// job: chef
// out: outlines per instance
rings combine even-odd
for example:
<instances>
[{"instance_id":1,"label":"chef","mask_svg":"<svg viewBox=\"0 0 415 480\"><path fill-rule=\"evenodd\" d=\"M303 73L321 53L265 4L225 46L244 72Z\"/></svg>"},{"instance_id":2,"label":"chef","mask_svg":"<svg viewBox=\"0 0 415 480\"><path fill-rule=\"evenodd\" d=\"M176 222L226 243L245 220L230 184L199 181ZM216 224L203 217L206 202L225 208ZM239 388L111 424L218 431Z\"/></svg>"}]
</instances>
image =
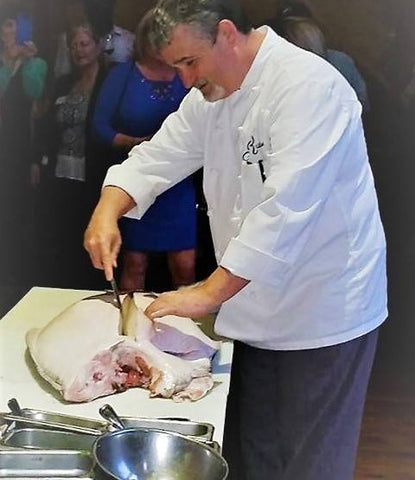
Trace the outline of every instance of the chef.
<instances>
[{"instance_id":1,"label":"chef","mask_svg":"<svg viewBox=\"0 0 415 480\"><path fill-rule=\"evenodd\" d=\"M326 61L285 41L266 26L253 30L236 2L228 0L160 0L155 9L151 39L164 60L178 69L186 86L193 87L176 114L172 114L152 140L133 148L126 162L109 169L100 199L85 234L85 245L96 268L104 269L107 280L111 280L121 242L116 220L123 215L140 218L159 194L203 166L204 187L218 267L203 283L159 296L145 311L151 319L171 314L198 317L220 307L215 326L217 333L235 340L230 392L228 399L223 452L230 465L230 479L245 480L281 479L288 480L351 480L366 390L376 346L377 329L387 315L386 297L385 242L373 180L368 161L361 119L361 106L348 82Z\"/></svg>"}]
</instances>

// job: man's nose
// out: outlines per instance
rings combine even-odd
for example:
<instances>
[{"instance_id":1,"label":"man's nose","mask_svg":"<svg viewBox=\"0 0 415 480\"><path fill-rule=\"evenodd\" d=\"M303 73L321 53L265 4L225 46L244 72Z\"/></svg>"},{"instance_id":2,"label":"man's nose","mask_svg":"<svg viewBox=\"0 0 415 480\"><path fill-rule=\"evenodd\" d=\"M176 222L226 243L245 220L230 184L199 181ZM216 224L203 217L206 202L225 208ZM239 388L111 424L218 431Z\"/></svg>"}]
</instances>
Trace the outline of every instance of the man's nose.
<instances>
[{"instance_id":1,"label":"man's nose","mask_svg":"<svg viewBox=\"0 0 415 480\"><path fill-rule=\"evenodd\" d=\"M184 69L179 72L182 82L186 88L190 88L194 86L195 82L196 76L190 69L184 70Z\"/></svg>"}]
</instances>

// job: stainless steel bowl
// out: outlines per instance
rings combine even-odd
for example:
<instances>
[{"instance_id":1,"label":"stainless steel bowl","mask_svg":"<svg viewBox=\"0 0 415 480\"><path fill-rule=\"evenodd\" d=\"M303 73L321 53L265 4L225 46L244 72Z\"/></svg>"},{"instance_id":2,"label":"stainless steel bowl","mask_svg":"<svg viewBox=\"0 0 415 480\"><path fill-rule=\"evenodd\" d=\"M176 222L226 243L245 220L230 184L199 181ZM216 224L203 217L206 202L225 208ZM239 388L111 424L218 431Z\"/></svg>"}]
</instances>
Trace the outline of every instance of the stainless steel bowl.
<instances>
[{"instance_id":1,"label":"stainless steel bowl","mask_svg":"<svg viewBox=\"0 0 415 480\"><path fill-rule=\"evenodd\" d=\"M176 433L152 429L132 428L107 433L96 440L93 447L93 453L98 469L97 478L106 478L120 480L223 480L227 478L228 468L226 461L218 452L206 445Z\"/></svg>"}]
</instances>

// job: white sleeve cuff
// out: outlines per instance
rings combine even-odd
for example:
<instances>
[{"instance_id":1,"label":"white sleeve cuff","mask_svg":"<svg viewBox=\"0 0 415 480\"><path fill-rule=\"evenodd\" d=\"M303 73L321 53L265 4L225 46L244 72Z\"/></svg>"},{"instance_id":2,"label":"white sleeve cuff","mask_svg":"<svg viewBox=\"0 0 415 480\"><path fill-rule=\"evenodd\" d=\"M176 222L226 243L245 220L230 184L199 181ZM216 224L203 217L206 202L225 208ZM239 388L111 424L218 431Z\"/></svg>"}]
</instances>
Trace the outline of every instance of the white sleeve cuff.
<instances>
[{"instance_id":1,"label":"white sleeve cuff","mask_svg":"<svg viewBox=\"0 0 415 480\"><path fill-rule=\"evenodd\" d=\"M283 279L290 267L287 263L278 258L271 256L268 254L255 249L247 245L234 237L229 243L221 260L220 265L228 270L235 275L239 276L248 280L275 285L279 285Z\"/></svg>"},{"instance_id":2,"label":"white sleeve cuff","mask_svg":"<svg viewBox=\"0 0 415 480\"><path fill-rule=\"evenodd\" d=\"M115 186L123 190L134 199L137 205L124 216L140 219L155 200L156 196L151 192L152 186L150 183L142 182L138 182L138 178L139 174L131 174L135 172L126 172L122 166L117 164L110 167L104 180L103 187L108 186Z\"/></svg>"}]
</instances>

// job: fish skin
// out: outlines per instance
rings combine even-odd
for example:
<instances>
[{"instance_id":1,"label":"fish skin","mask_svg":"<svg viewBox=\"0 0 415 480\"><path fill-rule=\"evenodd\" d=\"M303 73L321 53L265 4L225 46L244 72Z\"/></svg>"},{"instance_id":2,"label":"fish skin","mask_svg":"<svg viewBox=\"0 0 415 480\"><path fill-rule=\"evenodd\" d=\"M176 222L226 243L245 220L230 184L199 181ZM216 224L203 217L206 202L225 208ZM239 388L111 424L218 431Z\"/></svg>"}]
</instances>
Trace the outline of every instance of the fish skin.
<instances>
[{"instance_id":1,"label":"fish skin","mask_svg":"<svg viewBox=\"0 0 415 480\"><path fill-rule=\"evenodd\" d=\"M31 356L40 375L62 394L64 400L72 402L85 402L134 387L148 388L152 397L159 396L179 401L188 400L195 401L205 395L214 386L210 371L211 365L209 355L201 354L195 359L190 360L183 358L187 353L174 352L174 355L164 352L151 342L157 335L163 340L163 333L155 330L163 325L165 338L164 343L169 344L168 338L173 330L177 340L182 335L182 344L191 343L190 350L205 345L197 338L189 335L167 325L152 321L145 315L141 305L152 302L152 298L142 298L135 295L122 295L123 321L118 309L111 300L109 293L84 299L67 308L44 327L40 329L33 329L27 332L26 341ZM184 324L188 325L193 320L187 319ZM214 342L210 338L207 343Z\"/></svg>"}]
</instances>

